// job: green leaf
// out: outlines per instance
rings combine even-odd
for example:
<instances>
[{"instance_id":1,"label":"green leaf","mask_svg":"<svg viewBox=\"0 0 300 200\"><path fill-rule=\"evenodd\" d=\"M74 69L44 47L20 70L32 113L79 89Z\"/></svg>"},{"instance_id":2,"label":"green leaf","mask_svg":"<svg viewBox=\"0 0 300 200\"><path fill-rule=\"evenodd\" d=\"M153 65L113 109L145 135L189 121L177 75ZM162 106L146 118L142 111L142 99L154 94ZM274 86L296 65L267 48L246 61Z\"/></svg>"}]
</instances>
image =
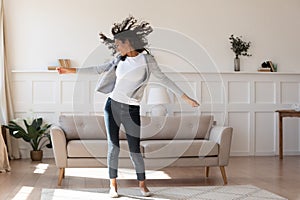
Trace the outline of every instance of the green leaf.
<instances>
[{"instance_id":1,"label":"green leaf","mask_svg":"<svg viewBox=\"0 0 300 200\"><path fill-rule=\"evenodd\" d=\"M231 36L229 38L231 45L231 51L232 49L235 54L237 58L239 55L246 56L250 56L252 55L247 53L249 48L250 48L251 42L246 42L241 39L242 37L243 36L238 37L234 37L234 36L232 33Z\"/></svg>"},{"instance_id":2,"label":"green leaf","mask_svg":"<svg viewBox=\"0 0 300 200\"><path fill-rule=\"evenodd\" d=\"M44 145L45 144L40 145L41 141L42 138L47 137L48 139L47 138L48 141L45 141L45 143L49 141L50 142L50 143L46 145L46 146L52 143L51 142L50 137L47 136L50 135L46 132L48 132L50 127L51 127L51 124L44 124L43 126L43 120L42 118L38 118L33 120L31 124L30 124L25 120L23 120L24 124L25 124L26 130L24 129L14 121L10 121L7 126L5 124L4 127L8 129L10 133L13 137L17 138L21 138L32 146L33 150L37 150L41 149Z\"/></svg>"}]
</instances>

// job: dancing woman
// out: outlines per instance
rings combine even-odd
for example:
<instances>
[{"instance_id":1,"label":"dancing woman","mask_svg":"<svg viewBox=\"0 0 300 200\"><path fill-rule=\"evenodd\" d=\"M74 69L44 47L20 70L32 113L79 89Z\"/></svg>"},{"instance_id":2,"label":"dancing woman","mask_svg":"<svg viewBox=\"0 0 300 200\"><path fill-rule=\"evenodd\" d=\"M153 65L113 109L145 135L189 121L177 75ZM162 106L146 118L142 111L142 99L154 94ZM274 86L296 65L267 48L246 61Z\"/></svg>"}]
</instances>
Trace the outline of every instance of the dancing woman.
<instances>
[{"instance_id":1,"label":"dancing woman","mask_svg":"<svg viewBox=\"0 0 300 200\"><path fill-rule=\"evenodd\" d=\"M182 90L161 71L153 57L146 48L148 44L147 37L153 30L146 21L138 22L134 17L130 16L120 23L115 23L111 30L114 39L107 38L104 34L100 33L100 38L107 47L113 50L113 54L118 53L116 57L110 62L106 64L98 66L86 68L66 68L58 67L59 74L72 73L83 70L89 70L100 74L115 67L116 80L109 84L113 88L107 100L104 111L106 128L108 140L108 166L110 182L110 191L109 193L111 197L118 197L117 189L118 161L120 149L119 140L119 131L121 124L124 126L130 152L130 157L136 170L137 178L142 195L147 196L152 195L146 185L146 182L144 161L140 151L140 102L143 96L144 90L148 82L150 74L153 74L160 82L178 95L193 107L199 106L199 103L186 95Z\"/></svg>"}]
</instances>

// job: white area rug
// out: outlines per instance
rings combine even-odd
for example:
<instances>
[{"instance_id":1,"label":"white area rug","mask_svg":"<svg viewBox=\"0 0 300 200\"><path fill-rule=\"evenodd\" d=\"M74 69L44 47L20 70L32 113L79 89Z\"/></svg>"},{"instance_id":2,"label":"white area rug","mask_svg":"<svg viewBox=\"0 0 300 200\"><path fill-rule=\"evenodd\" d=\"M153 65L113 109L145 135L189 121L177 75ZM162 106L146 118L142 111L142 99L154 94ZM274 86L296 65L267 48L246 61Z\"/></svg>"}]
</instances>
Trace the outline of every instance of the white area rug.
<instances>
[{"instance_id":1,"label":"white area rug","mask_svg":"<svg viewBox=\"0 0 300 200\"><path fill-rule=\"evenodd\" d=\"M138 188L120 188L118 192L120 196L118 199L122 200L126 200L130 199L139 200L145 199L154 200L191 200L195 199L200 200L263 200L280 200L287 199L267 191L251 185L240 185L238 186L213 186L191 187L150 187L150 189L153 194L151 197L143 197L140 193ZM79 190L71 189L43 189L42 191L41 200L67 200L65 199L80 200L82 199L87 200L93 200L95 199L100 200L111 199L108 194L108 189L98 188L100 189L77 189Z\"/></svg>"}]
</instances>

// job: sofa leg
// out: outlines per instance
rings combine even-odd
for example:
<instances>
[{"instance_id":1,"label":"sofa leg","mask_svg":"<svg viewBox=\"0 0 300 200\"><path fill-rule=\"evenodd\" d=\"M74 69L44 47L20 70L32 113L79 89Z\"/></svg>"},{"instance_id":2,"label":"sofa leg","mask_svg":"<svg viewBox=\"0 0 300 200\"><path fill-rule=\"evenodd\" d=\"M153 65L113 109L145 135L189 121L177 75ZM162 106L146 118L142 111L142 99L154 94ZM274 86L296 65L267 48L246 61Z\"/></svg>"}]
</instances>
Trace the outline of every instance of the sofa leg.
<instances>
[{"instance_id":1,"label":"sofa leg","mask_svg":"<svg viewBox=\"0 0 300 200\"><path fill-rule=\"evenodd\" d=\"M58 186L61 186L62 182L62 180L64 177L65 168L60 168L59 173L58 182Z\"/></svg>"},{"instance_id":2,"label":"sofa leg","mask_svg":"<svg viewBox=\"0 0 300 200\"><path fill-rule=\"evenodd\" d=\"M205 167L205 174L207 178L209 175L209 167Z\"/></svg>"},{"instance_id":3,"label":"sofa leg","mask_svg":"<svg viewBox=\"0 0 300 200\"><path fill-rule=\"evenodd\" d=\"M224 166L220 166L220 170L223 178L224 184L225 186L227 183L227 179L226 175L225 168Z\"/></svg>"},{"instance_id":4,"label":"sofa leg","mask_svg":"<svg viewBox=\"0 0 300 200\"><path fill-rule=\"evenodd\" d=\"M63 168L63 177L62 177L64 180L65 176L65 168Z\"/></svg>"}]
</instances>

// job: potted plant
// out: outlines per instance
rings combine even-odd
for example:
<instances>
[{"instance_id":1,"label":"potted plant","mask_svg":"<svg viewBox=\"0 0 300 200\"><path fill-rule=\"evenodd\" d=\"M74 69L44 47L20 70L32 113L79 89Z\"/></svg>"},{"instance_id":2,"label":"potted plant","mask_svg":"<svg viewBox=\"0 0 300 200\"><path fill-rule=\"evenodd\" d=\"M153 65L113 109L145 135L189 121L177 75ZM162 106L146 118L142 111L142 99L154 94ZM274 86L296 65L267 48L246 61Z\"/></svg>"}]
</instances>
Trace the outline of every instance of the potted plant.
<instances>
[{"instance_id":1,"label":"potted plant","mask_svg":"<svg viewBox=\"0 0 300 200\"><path fill-rule=\"evenodd\" d=\"M231 44L231 48L235 54L234 65L234 70L236 71L240 71L240 61L239 56L251 56L251 54L248 54L248 50L250 47L251 42L246 42L241 39L242 37L243 36L237 37L236 37L232 34L229 38Z\"/></svg>"},{"instance_id":2,"label":"potted plant","mask_svg":"<svg viewBox=\"0 0 300 200\"><path fill-rule=\"evenodd\" d=\"M10 135L11 135L16 138L21 138L25 141L31 144L32 150L30 154L32 161L41 161L43 156L43 153L42 148L46 147L51 148L52 148L51 140L50 138L49 129L51 126L51 124L43 124L43 119L41 118L36 118L32 120L32 123L27 123L29 122L25 119L22 120L20 126L16 121L18 120L13 120L9 122L7 126L3 126L8 129L9 129Z\"/></svg>"}]
</instances>

